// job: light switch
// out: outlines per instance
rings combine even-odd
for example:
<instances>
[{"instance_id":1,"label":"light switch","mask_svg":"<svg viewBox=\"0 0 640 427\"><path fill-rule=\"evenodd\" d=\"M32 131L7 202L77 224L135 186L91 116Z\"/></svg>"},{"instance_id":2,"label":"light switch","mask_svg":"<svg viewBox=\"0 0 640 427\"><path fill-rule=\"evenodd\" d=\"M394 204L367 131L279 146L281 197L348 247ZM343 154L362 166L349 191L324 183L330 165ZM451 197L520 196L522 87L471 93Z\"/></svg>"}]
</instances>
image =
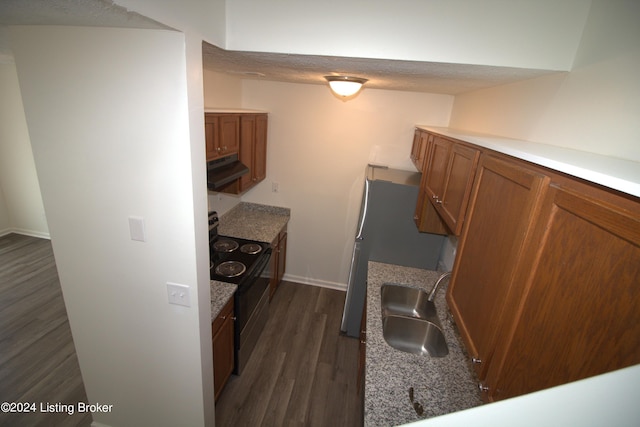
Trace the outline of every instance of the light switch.
<instances>
[{"instance_id":1,"label":"light switch","mask_svg":"<svg viewBox=\"0 0 640 427\"><path fill-rule=\"evenodd\" d=\"M129 220L130 236L132 240L137 241L142 241L142 242L146 241L144 221L142 217L131 216L127 219Z\"/></svg>"},{"instance_id":2,"label":"light switch","mask_svg":"<svg viewBox=\"0 0 640 427\"><path fill-rule=\"evenodd\" d=\"M187 307L191 307L190 300L190 287L187 285L172 283L168 282L167 284L168 300L170 304L182 305Z\"/></svg>"}]
</instances>

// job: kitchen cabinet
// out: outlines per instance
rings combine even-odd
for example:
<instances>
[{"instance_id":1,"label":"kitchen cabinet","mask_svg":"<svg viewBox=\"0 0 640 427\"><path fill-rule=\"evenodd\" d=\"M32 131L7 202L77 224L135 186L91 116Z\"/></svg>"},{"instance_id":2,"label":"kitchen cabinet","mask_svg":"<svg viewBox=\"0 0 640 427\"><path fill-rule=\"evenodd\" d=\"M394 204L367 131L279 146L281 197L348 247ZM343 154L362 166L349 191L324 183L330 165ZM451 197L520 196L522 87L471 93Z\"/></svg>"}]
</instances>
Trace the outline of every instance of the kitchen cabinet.
<instances>
[{"instance_id":1,"label":"kitchen cabinet","mask_svg":"<svg viewBox=\"0 0 640 427\"><path fill-rule=\"evenodd\" d=\"M236 114L205 113L205 129L206 157L207 161L238 152L240 144L240 116Z\"/></svg>"},{"instance_id":2,"label":"kitchen cabinet","mask_svg":"<svg viewBox=\"0 0 640 427\"><path fill-rule=\"evenodd\" d=\"M427 132L420 129L416 129L414 133L414 138L410 157L415 166L420 172L424 172L424 164L427 157L427 153L428 149L430 143L433 138L433 134Z\"/></svg>"},{"instance_id":3,"label":"kitchen cabinet","mask_svg":"<svg viewBox=\"0 0 640 427\"><path fill-rule=\"evenodd\" d=\"M538 166L483 149L447 295L447 302L476 369L485 400L492 401L517 396L640 363L640 217L640 203L637 198L620 194Z\"/></svg>"},{"instance_id":4,"label":"kitchen cabinet","mask_svg":"<svg viewBox=\"0 0 640 427\"><path fill-rule=\"evenodd\" d=\"M433 225L433 213L431 207L425 204L427 200L431 203L451 232L456 236L460 235L480 153L478 149L434 134L428 141L428 148L423 179L421 185L416 212L416 216L422 222L431 224L432 230L423 225L423 230L443 234L437 231L438 226L442 230L441 225Z\"/></svg>"},{"instance_id":5,"label":"kitchen cabinet","mask_svg":"<svg viewBox=\"0 0 640 427\"><path fill-rule=\"evenodd\" d=\"M514 324L506 343L489 368L485 382L489 389L489 397L494 400L507 398L600 374L640 363L640 202L623 196L619 197L602 189L558 176L552 183L545 197L533 238L515 281L524 284L527 293L520 306L519 318Z\"/></svg>"},{"instance_id":6,"label":"kitchen cabinet","mask_svg":"<svg viewBox=\"0 0 640 427\"><path fill-rule=\"evenodd\" d=\"M362 394L364 389L364 384L366 365L366 327L367 305L367 295L365 291L364 305L361 319L359 339L359 349L358 366L357 389L359 394Z\"/></svg>"},{"instance_id":7,"label":"kitchen cabinet","mask_svg":"<svg viewBox=\"0 0 640 427\"><path fill-rule=\"evenodd\" d=\"M240 116L240 151L239 155L240 161L249 167L250 172L242 176L239 181L239 192L242 193L266 178L266 154L267 132L267 114L244 114Z\"/></svg>"},{"instance_id":8,"label":"kitchen cabinet","mask_svg":"<svg viewBox=\"0 0 640 427\"><path fill-rule=\"evenodd\" d=\"M529 234L529 225L537 209L541 192L548 179L544 174L490 155L483 156L478 167L475 186L467 215L467 225L458 245L459 256L456 261L452 279L448 289L447 301L472 359L479 379L483 381L498 339L504 339L500 326L512 324L516 315L514 311L523 295L522 287L513 284L512 277L521 257L523 246Z\"/></svg>"},{"instance_id":9,"label":"kitchen cabinet","mask_svg":"<svg viewBox=\"0 0 640 427\"><path fill-rule=\"evenodd\" d=\"M213 356L214 378L214 398L217 401L234 368L234 319L233 298L231 298L223 308L218 316L212 323L212 336Z\"/></svg>"},{"instance_id":10,"label":"kitchen cabinet","mask_svg":"<svg viewBox=\"0 0 640 427\"><path fill-rule=\"evenodd\" d=\"M414 221L419 231L433 234L448 235L450 232L448 228L436 210L434 206L430 201L425 189L421 186L418 195L414 217Z\"/></svg>"},{"instance_id":11,"label":"kitchen cabinet","mask_svg":"<svg viewBox=\"0 0 640 427\"><path fill-rule=\"evenodd\" d=\"M286 224L273 241L272 244L273 251L271 257L270 263L271 263L270 269L271 273L270 284L269 299L271 300L283 278L285 272L286 266L287 238L287 227Z\"/></svg>"}]
</instances>

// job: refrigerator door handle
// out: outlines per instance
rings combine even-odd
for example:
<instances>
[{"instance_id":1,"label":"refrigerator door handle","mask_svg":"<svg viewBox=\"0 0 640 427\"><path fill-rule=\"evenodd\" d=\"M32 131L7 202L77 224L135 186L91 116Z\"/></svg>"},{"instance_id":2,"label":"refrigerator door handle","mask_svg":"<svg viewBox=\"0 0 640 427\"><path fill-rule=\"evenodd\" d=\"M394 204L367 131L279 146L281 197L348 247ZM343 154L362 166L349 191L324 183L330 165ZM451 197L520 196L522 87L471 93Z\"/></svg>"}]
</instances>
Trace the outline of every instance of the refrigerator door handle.
<instances>
[{"instance_id":1,"label":"refrigerator door handle","mask_svg":"<svg viewBox=\"0 0 640 427\"><path fill-rule=\"evenodd\" d=\"M362 209L362 213L355 238L359 241L363 239L362 235L363 229L367 214L369 197L369 187L370 183L369 179L365 179L365 185L363 205Z\"/></svg>"}]
</instances>

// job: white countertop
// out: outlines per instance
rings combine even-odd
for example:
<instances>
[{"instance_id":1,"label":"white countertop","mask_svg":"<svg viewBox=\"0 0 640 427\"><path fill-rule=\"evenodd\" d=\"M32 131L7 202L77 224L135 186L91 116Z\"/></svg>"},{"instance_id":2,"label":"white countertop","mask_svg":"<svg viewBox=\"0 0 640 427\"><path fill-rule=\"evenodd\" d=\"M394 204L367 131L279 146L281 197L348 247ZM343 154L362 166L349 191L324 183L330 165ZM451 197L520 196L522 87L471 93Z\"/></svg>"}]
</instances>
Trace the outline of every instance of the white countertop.
<instances>
[{"instance_id":1,"label":"white countertop","mask_svg":"<svg viewBox=\"0 0 640 427\"><path fill-rule=\"evenodd\" d=\"M422 129L467 142L536 164L616 190L635 196L640 198L640 163L633 161L556 146L464 131L449 128L426 126L416 126Z\"/></svg>"}]
</instances>

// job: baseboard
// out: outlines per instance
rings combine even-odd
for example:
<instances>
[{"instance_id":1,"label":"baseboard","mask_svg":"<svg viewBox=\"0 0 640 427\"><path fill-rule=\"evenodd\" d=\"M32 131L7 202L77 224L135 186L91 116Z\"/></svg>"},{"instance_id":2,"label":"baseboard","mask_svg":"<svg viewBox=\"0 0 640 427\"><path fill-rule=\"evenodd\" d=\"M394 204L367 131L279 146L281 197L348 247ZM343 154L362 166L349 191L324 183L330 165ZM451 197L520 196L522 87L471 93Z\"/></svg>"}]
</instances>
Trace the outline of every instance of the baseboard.
<instances>
[{"instance_id":1,"label":"baseboard","mask_svg":"<svg viewBox=\"0 0 640 427\"><path fill-rule=\"evenodd\" d=\"M0 231L0 237L13 233L18 234L29 236L31 237L42 238L50 240L50 234L48 233L38 231L21 229L19 228L8 228Z\"/></svg>"},{"instance_id":2,"label":"baseboard","mask_svg":"<svg viewBox=\"0 0 640 427\"><path fill-rule=\"evenodd\" d=\"M283 280L303 284L327 288L342 291L346 291L347 287L346 284L309 278L307 277L298 276L285 273Z\"/></svg>"}]
</instances>

